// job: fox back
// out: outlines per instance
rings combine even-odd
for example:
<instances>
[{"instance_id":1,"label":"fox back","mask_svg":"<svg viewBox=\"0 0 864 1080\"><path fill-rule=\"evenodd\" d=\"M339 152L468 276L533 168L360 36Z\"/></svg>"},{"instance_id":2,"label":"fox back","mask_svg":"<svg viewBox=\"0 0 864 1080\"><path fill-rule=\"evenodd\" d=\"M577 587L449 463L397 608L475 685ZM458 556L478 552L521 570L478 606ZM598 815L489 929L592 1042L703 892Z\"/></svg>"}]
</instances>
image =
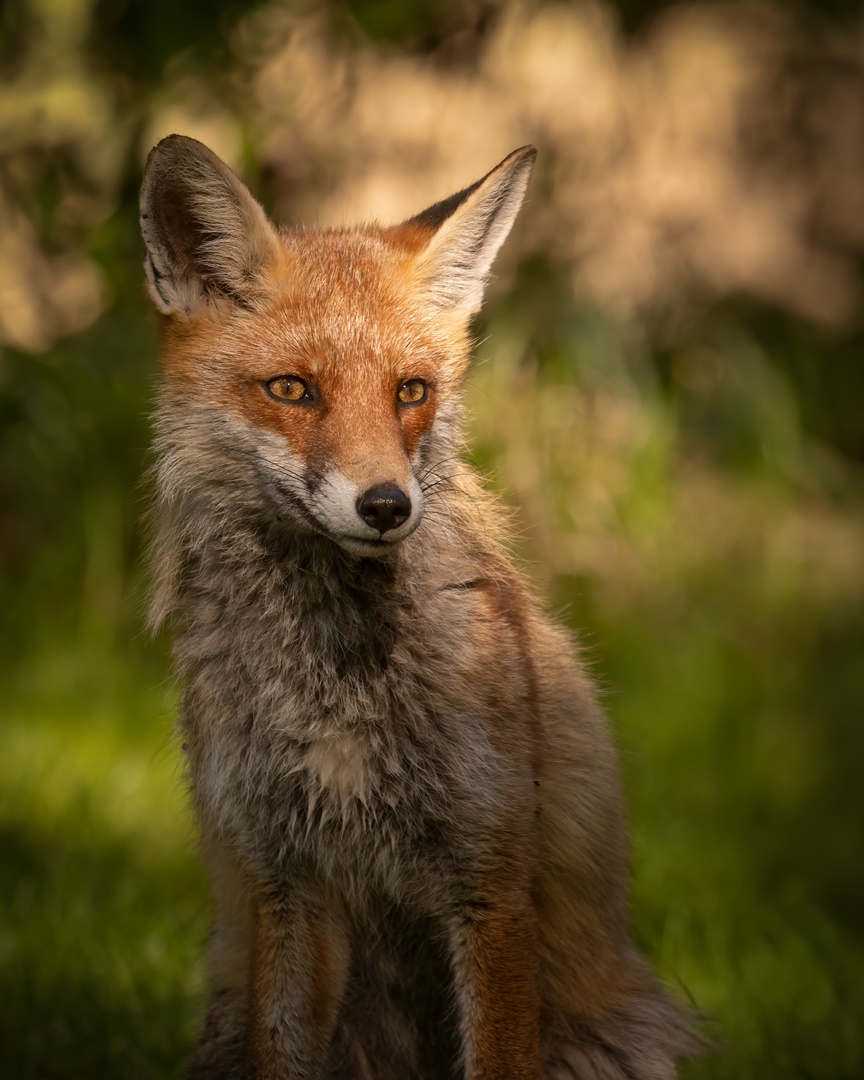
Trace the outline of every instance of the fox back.
<instances>
[{"instance_id":1,"label":"fox back","mask_svg":"<svg viewBox=\"0 0 864 1080\"><path fill-rule=\"evenodd\" d=\"M522 202L536 152L518 149L479 182L397 226L333 230L276 229L236 176L204 145L173 135L151 151L141 194L149 294L161 315L163 382L156 418L157 496L152 623L176 620L176 665L184 683L181 728L204 853L213 881L217 912L209 956L210 1002L187 1077L304 1080L669 1080L677 1056L694 1048L686 1016L670 1001L628 939L628 867L614 752L592 685L566 635L543 614L503 551L504 532L495 506L461 458L460 389L469 358L469 322L480 306L485 278Z\"/></svg>"}]
</instances>

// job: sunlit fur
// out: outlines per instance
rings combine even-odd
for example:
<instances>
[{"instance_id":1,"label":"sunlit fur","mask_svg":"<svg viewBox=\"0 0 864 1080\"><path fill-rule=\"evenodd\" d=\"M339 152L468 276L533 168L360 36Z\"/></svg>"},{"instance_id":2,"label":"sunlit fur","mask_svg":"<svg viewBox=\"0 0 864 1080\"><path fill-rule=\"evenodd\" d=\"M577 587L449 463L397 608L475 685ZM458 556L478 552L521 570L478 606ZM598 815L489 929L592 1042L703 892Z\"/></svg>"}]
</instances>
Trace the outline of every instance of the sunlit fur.
<instances>
[{"instance_id":1,"label":"sunlit fur","mask_svg":"<svg viewBox=\"0 0 864 1080\"><path fill-rule=\"evenodd\" d=\"M203 846L216 897L208 1014L186 1074L191 1078L378 1080L668 1080L691 1043L685 1015L672 1004L628 939L626 850L614 753L595 691L566 633L544 615L502 550L504 531L495 507L461 459L459 388L468 361L468 319L480 302L484 279L522 201L534 153L518 150L476 185L395 228L277 231L233 174L199 143L174 136L152 151L141 197L150 293L162 316L164 377L156 418L158 475L152 621L177 623L176 667L184 683L181 729ZM394 483L412 499L409 520L380 536L356 513L356 497L380 483ZM312 404L274 401L263 385L280 374L301 378L318 389ZM402 405L398 389L411 378L429 383L428 400Z\"/></svg>"}]
</instances>

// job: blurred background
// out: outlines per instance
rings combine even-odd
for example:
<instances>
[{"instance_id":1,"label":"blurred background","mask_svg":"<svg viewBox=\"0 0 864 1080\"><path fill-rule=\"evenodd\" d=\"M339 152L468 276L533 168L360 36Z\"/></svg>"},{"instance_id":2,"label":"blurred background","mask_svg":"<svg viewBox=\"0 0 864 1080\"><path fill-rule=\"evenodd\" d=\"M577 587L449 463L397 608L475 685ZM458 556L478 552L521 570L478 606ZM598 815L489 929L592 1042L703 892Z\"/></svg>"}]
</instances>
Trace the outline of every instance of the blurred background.
<instances>
[{"instance_id":1,"label":"blurred background","mask_svg":"<svg viewBox=\"0 0 864 1080\"><path fill-rule=\"evenodd\" d=\"M148 147L175 130L204 140L239 172L279 220L315 224L400 220L473 181L515 147L533 141L541 151L528 203L496 268L468 388L473 459L514 508L520 557L555 609L582 634L604 688L621 752L634 846L634 932L671 986L713 1018L720 1051L684 1070L689 1078L860 1078L864 1073L864 135L864 5L857 2L709 3L404 0L6 0L0 7L0 1038L4 1077L171 1077L193 1036L200 1009L208 904L171 734L176 700L164 642L142 633L148 420L156 374L156 333L143 290L135 198Z\"/></svg>"}]
</instances>

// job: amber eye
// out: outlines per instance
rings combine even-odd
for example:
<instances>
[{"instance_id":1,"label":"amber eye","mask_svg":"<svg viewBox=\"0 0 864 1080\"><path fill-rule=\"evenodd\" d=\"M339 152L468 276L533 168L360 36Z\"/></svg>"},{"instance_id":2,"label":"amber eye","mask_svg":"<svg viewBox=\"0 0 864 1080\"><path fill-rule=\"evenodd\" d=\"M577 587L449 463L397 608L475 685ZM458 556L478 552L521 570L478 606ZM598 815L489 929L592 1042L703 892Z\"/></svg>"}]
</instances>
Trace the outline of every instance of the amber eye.
<instances>
[{"instance_id":1,"label":"amber eye","mask_svg":"<svg viewBox=\"0 0 864 1080\"><path fill-rule=\"evenodd\" d=\"M291 403L309 403L315 400L314 388L308 384L302 379L295 376L285 375L270 379L262 384L269 395L277 401Z\"/></svg>"},{"instance_id":2,"label":"amber eye","mask_svg":"<svg viewBox=\"0 0 864 1080\"><path fill-rule=\"evenodd\" d=\"M428 385L421 379L411 379L402 384L398 390L397 397L399 402L405 404L419 405L426 401L428 394Z\"/></svg>"}]
</instances>

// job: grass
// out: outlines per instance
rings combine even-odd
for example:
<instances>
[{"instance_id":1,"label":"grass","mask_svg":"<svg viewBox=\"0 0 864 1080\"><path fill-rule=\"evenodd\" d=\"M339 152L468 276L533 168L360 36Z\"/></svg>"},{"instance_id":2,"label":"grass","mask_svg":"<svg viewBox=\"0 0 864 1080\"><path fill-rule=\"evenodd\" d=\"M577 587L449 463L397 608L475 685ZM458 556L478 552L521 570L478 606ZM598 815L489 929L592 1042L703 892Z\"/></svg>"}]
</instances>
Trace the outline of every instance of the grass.
<instances>
[{"instance_id":1,"label":"grass","mask_svg":"<svg viewBox=\"0 0 864 1080\"><path fill-rule=\"evenodd\" d=\"M843 772L828 759L824 723L831 704L819 714L808 699L808 681L826 675L800 651L794 658L780 655L793 612L772 619L750 609L744 619L731 620L709 607L710 595L700 590L701 619L669 621L668 612L645 610L643 619L597 625L598 648L616 691L609 701L623 752L635 852L635 918L638 936L671 985L677 983L715 1023L722 1050L691 1070L699 1077L852 1077L860 1075L864 1041L858 1020L863 1004L864 951L853 896L860 898L860 882L849 882L860 825L860 797L836 787ZM754 632L763 639L760 649L747 640ZM774 671L781 685L769 686Z\"/></svg>"},{"instance_id":2,"label":"grass","mask_svg":"<svg viewBox=\"0 0 864 1080\"><path fill-rule=\"evenodd\" d=\"M193 1032L195 1006L201 987L199 959L206 931L206 887L195 858L189 819L178 781L177 754L168 737L171 703L164 686L148 685L143 672L109 657L45 658L18 671L17 686L6 709L0 742L0 979L0 1043L4 1048L4 1075L17 1078L86 1077L153 1077L170 1076ZM105 668L113 672L106 687Z\"/></svg>"}]
</instances>

